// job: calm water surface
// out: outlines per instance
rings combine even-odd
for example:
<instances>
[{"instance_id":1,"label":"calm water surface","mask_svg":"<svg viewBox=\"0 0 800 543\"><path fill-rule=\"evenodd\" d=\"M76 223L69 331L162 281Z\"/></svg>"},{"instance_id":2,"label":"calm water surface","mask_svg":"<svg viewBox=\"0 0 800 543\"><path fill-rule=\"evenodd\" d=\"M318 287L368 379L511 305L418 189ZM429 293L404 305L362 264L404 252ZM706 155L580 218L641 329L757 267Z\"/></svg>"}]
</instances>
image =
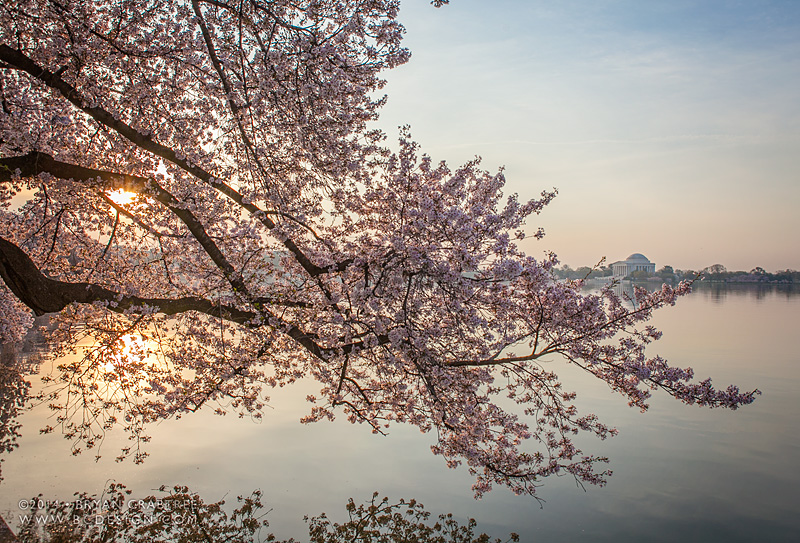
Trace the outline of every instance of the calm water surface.
<instances>
[{"instance_id":1,"label":"calm water surface","mask_svg":"<svg viewBox=\"0 0 800 543\"><path fill-rule=\"evenodd\" d=\"M57 435L39 436L38 429L47 423L48 411L36 410L24 415L20 449L5 457L0 494L0 513L14 526L20 500L41 493L48 499L68 500L76 490L100 493L109 479L124 483L142 498L162 484L187 484L209 501L225 498L230 502L258 487L263 491L271 531L282 537L305 537L304 514L316 515L324 511L336 520L344 520L344 505L349 497L363 502L376 490L393 498L415 497L435 514L451 512L459 519L476 518L480 529L500 538L515 530L526 541L796 541L800 530L800 431L800 289L744 287L700 287L676 305L660 312L654 322L665 334L653 349L676 365L693 367L698 377L712 376L719 387L734 383L745 389L759 388L763 393L754 404L735 412L685 406L657 393L646 415L632 409L606 386L555 360L551 362L567 387L578 392L578 407L584 412L594 412L621 431L618 437L603 442L587 437L580 442L585 452L609 456L614 474L605 488L579 489L570 477L547 479L539 490L545 505L498 488L479 501L472 499L471 479L465 470L450 470L427 450L433 439L409 427L396 426L388 437L373 436L368 428L339 421L303 426L296 421L308 410L303 398L314 386L309 382L275 392L262 423L202 413L176 421L167 421L153 428L148 460L140 466L112 461L125 441L124 435L111 435L103 446L104 457L96 462L91 455L71 457L68 443Z\"/></svg>"}]
</instances>

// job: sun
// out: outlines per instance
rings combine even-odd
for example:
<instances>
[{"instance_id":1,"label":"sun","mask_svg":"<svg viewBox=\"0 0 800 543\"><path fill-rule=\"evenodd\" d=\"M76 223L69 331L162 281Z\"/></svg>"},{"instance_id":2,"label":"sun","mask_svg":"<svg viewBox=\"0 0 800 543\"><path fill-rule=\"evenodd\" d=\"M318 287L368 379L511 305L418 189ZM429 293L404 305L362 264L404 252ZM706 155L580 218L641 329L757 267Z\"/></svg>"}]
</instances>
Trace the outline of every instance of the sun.
<instances>
[{"instance_id":1,"label":"sun","mask_svg":"<svg viewBox=\"0 0 800 543\"><path fill-rule=\"evenodd\" d=\"M115 204L122 206L128 205L133 201L137 194L120 189L105 193Z\"/></svg>"},{"instance_id":2,"label":"sun","mask_svg":"<svg viewBox=\"0 0 800 543\"><path fill-rule=\"evenodd\" d=\"M118 373L126 370L128 366L134 363L141 362L145 356L144 354L146 346L144 340L132 335L125 335L120 338L121 345L117 345L118 351L111 353L107 360L102 364L105 371L111 373L113 372Z\"/></svg>"}]
</instances>

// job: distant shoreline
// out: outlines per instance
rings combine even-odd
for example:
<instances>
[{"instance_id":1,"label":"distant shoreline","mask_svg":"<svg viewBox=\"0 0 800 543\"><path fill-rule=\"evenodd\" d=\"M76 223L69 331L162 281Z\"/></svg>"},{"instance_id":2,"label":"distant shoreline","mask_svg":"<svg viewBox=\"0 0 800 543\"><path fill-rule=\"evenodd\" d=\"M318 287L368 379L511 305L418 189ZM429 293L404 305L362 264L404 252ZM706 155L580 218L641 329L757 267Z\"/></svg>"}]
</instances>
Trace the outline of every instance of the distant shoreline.
<instances>
[{"instance_id":1,"label":"distant shoreline","mask_svg":"<svg viewBox=\"0 0 800 543\"><path fill-rule=\"evenodd\" d=\"M768 272L759 266L749 271L728 271L723 265L717 264L698 271L674 269L670 266L665 266L656 272L639 270L633 272L625 277L613 275L610 267L596 268L582 267L575 270L566 265L554 270L554 275L559 279L581 279L594 280L598 282L609 282L615 280L621 280L645 283L662 282L677 282L683 280L694 280L698 283L731 284L800 284L800 271L788 270Z\"/></svg>"}]
</instances>

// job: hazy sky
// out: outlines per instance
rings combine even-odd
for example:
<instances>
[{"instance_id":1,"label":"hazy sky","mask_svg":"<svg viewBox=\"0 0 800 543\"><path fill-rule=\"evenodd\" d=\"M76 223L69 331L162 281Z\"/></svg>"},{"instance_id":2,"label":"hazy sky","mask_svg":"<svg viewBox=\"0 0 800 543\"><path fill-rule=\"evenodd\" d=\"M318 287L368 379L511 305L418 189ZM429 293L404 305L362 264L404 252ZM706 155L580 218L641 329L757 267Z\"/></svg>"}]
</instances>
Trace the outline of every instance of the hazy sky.
<instances>
[{"instance_id":1,"label":"hazy sky","mask_svg":"<svg viewBox=\"0 0 800 543\"><path fill-rule=\"evenodd\" d=\"M479 154L488 171L505 165L509 192L528 198L555 186L560 194L538 219L548 236L525 247L535 257L550 249L571 266L591 265L605 255L610 263L641 251L659 266L697 269L719 262L734 270L800 268L800 1L740 0L453 0L450 5L436 10L425 0L402 0L400 18L407 28L406 43L413 53L410 63L387 73L389 99L380 124L394 140L397 125L408 124L424 151L455 166Z\"/></svg>"}]
</instances>

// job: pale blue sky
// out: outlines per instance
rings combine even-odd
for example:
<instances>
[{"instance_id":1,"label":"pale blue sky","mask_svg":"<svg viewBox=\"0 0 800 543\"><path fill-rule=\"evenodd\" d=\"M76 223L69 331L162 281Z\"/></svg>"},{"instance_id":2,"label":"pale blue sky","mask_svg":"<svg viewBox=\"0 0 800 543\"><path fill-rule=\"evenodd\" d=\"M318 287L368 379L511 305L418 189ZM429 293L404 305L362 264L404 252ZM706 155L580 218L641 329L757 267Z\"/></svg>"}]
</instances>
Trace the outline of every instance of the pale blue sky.
<instances>
[{"instance_id":1,"label":"pale blue sky","mask_svg":"<svg viewBox=\"0 0 800 543\"><path fill-rule=\"evenodd\" d=\"M445 159L454 166L479 154L486 170L506 166L508 190L529 198L554 185L561 194L539 219L548 236L526 247L534 257L550 249L571 266L591 265L605 255L610 263L638 251L660 265L697 269L719 262L731 269L800 269L800 62L800 1L524 0L456 0L438 11L423 0L402 0L400 18L407 27L406 44L413 52L411 62L387 74L389 99L380 124L393 137L399 124L411 124L413 136L435 160Z\"/></svg>"}]
</instances>

